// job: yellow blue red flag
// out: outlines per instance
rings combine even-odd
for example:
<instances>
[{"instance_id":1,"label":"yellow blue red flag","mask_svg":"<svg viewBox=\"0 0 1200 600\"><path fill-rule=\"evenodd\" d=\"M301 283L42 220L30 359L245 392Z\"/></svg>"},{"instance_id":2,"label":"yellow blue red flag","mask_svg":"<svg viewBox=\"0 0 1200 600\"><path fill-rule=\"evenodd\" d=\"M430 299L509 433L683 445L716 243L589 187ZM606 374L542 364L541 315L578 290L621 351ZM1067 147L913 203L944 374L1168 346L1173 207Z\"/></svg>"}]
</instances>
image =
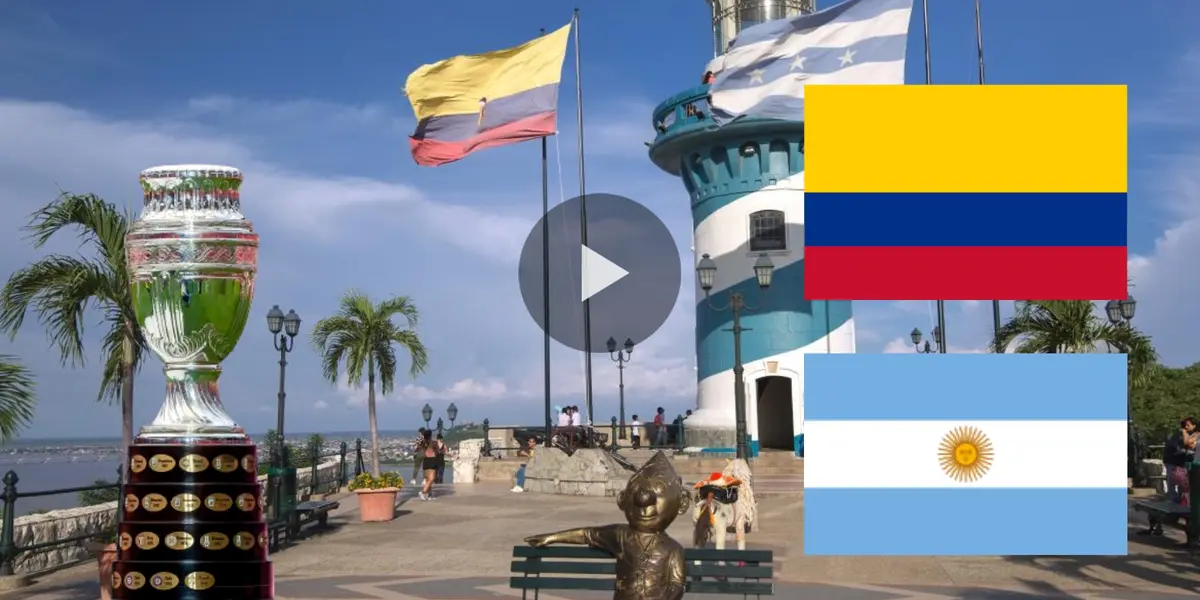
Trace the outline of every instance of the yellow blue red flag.
<instances>
[{"instance_id":1,"label":"yellow blue red flag","mask_svg":"<svg viewBox=\"0 0 1200 600\"><path fill-rule=\"evenodd\" d=\"M435 166L456 161L477 150L515 143L555 134L558 92L571 24L560 29L515 47L480 54L458 56L420 67L407 77L405 90L419 124L409 140L413 158L421 166Z\"/></svg>"},{"instance_id":2,"label":"yellow blue red flag","mask_svg":"<svg viewBox=\"0 0 1200 600\"><path fill-rule=\"evenodd\" d=\"M819 85L806 88L805 298L812 300L1017 299L1077 300L1125 298L1127 290L1127 91L1125 86L1006 85L940 86Z\"/></svg>"}]
</instances>

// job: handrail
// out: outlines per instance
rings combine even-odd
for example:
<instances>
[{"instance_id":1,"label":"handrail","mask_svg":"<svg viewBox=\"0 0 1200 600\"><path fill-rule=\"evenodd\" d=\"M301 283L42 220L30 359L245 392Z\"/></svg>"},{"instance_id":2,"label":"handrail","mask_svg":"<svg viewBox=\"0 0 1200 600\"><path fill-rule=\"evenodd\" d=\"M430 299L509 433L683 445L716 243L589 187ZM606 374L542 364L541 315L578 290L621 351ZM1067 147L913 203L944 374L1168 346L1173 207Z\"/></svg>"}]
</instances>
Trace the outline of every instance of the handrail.
<instances>
[{"instance_id":1,"label":"handrail","mask_svg":"<svg viewBox=\"0 0 1200 600\"><path fill-rule=\"evenodd\" d=\"M0 498L3 502L3 528L0 532L0 576L13 575L15 559L21 554L69 544L94 538L99 532L84 534L22 546L18 546L15 541L16 501L21 498L42 497L55 495L115 489L119 489L120 483L102 484L26 492L20 492L17 488L19 477L14 470L9 470L3 477L4 489L0 494Z\"/></svg>"},{"instance_id":2,"label":"handrail","mask_svg":"<svg viewBox=\"0 0 1200 600\"><path fill-rule=\"evenodd\" d=\"M16 559L23 554L76 543L93 539L105 532L93 532L18 546L16 542L15 524L18 499L31 498L119 489L123 465L117 469L118 482L24 492L18 490L19 477L14 470L7 471L3 477L3 489L0 493L3 513L0 535L0 576L13 575ZM330 489L335 491L345 486L349 480L347 470L348 446L346 442L342 442L336 451L325 453L314 447L311 455L312 471L305 489L311 494ZM337 460L334 474L327 480L322 475L322 464L332 458ZM361 440L357 440L355 448L361 448ZM264 497L264 502L268 501L269 497ZM116 510L114 506L114 524Z\"/></svg>"}]
</instances>

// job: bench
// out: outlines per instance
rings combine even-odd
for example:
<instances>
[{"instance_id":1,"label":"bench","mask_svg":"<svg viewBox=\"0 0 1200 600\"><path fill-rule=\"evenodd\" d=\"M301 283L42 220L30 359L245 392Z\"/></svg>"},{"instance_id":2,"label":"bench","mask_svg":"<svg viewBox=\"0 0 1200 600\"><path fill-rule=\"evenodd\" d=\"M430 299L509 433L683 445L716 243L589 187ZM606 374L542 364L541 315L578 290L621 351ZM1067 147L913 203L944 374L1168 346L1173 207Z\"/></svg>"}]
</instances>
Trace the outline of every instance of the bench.
<instances>
[{"instance_id":1,"label":"bench","mask_svg":"<svg viewBox=\"0 0 1200 600\"><path fill-rule=\"evenodd\" d=\"M339 501L325 500L315 501L309 500L296 505L295 512L298 518L298 528L311 523L316 522L319 526L323 527L327 525L329 512L340 507Z\"/></svg>"},{"instance_id":2,"label":"bench","mask_svg":"<svg viewBox=\"0 0 1200 600\"><path fill-rule=\"evenodd\" d=\"M542 548L521 545L514 547L511 567L510 588L522 590L522 599L527 600L528 593L532 590L534 600L538 599L541 590L584 590L612 592L615 588L616 559L605 551L581 546L550 546ZM773 552L766 550L745 550L685 549L686 592L694 594L731 594L747 596L773 595Z\"/></svg>"},{"instance_id":3,"label":"bench","mask_svg":"<svg viewBox=\"0 0 1200 600\"><path fill-rule=\"evenodd\" d=\"M291 538L288 534L289 526L288 520L285 518L268 523L269 551L277 551L280 547L281 540Z\"/></svg>"},{"instance_id":4,"label":"bench","mask_svg":"<svg viewBox=\"0 0 1200 600\"><path fill-rule=\"evenodd\" d=\"M327 526L329 513L340 506L339 502L327 500L308 501L298 504L291 513L268 524L268 532L271 550L279 549L281 541L292 541L304 526L315 523L322 527Z\"/></svg>"},{"instance_id":5,"label":"bench","mask_svg":"<svg viewBox=\"0 0 1200 600\"><path fill-rule=\"evenodd\" d=\"M1146 513L1148 520L1148 528L1141 533L1148 535L1163 535L1163 525L1169 525L1187 532L1187 521L1191 513L1190 509L1175 503L1162 501L1139 501L1134 504L1135 511Z\"/></svg>"}]
</instances>

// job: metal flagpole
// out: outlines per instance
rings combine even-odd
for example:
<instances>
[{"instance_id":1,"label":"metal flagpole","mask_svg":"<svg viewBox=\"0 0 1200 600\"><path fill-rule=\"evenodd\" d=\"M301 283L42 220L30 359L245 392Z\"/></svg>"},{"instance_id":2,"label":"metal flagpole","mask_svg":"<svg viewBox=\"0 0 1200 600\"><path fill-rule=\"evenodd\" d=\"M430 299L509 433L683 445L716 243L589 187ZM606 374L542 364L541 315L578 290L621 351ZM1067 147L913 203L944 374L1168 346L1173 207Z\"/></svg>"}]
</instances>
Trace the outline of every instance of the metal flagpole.
<instances>
[{"instance_id":1,"label":"metal flagpole","mask_svg":"<svg viewBox=\"0 0 1200 600\"><path fill-rule=\"evenodd\" d=\"M548 159L548 144L547 139L544 135L541 139L541 159L542 207L543 211L542 224L542 276L543 292L542 296L543 306L543 352L545 416L545 438L544 442L547 448L551 446L552 423L551 370L550 301L550 284L549 257L550 253L548 215L549 206ZM540 34L545 35L544 27Z\"/></svg>"},{"instance_id":2,"label":"metal flagpole","mask_svg":"<svg viewBox=\"0 0 1200 600\"><path fill-rule=\"evenodd\" d=\"M985 70L982 29L981 26L981 4L980 0L975 0L974 6L975 12L975 20L977 47L977 52L979 83L982 86L985 82ZM992 300L992 306L994 333L994 348L995 352L999 353L1004 351L1000 347L1000 333L1001 325L1000 304L1000 300Z\"/></svg>"},{"instance_id":3,"label":"metal flagpole","mask_svg":"<svg viewBox=\"0 0 1200 600\"><path fill-rule=\"evenodd\" d=\"M582 105L582 92L579 21L579 9L575 7L573 15L575 39L574 52L576 75L576 89L578 176L579 182L581 243L586 246L588 242L588 228L586 212L586 191L584 145L584 127ZM590 299L584 299L583 304L583 338L585 349L585 405L589 422L594 422L593 402Z\"/></svg>"},{"instance_id":4,"label":"metal flagpole","mask_svg":"<svg viewBox=\"0 0 1200 600\"><path fill-rule=\"evenodd\" d=\"M930 40L928 8L928 0L922 0L924 35L925 73L926 85L932 85ZM938 347L940 353L947 353L945 314L945 304L944 300L937 300L936 304L939 339L934 340Z\"/></svg>"}]
</instances>

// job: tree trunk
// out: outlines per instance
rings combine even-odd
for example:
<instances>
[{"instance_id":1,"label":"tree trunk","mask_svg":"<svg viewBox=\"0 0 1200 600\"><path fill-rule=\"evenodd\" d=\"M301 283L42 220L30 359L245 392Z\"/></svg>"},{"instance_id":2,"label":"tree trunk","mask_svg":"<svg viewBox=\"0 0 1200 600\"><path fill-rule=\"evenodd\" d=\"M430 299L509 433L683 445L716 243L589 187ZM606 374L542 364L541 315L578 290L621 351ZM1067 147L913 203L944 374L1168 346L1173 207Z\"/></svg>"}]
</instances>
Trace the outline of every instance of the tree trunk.
<instances>
[{"instance_id":1,"label":"tree trunk","mask_svg":"<svg viewBox=\"0 0 1200 600\"><path fill-rule=\"evenodd\" d=\"M133 442L134 359L133 334L133 324L127 320L125 324L126 334L122 342L123 352L122 377L122 390L121 395L123 440L122 457L127 453L129 447Z\"/></svg>"},{"instance_id":2,"label":"tree trunk","mask_svg":"<svg viewBox=\"0 0 1200 600\"><path fill-rule=\"evenodd\" d=\"M369 427L371 439L372 451L372 476L379 477L381 473L380 462L380 451L376 411L375 384L375 372L373 359L368 357L368 395Z\"/></svg>"}]
</instances>

